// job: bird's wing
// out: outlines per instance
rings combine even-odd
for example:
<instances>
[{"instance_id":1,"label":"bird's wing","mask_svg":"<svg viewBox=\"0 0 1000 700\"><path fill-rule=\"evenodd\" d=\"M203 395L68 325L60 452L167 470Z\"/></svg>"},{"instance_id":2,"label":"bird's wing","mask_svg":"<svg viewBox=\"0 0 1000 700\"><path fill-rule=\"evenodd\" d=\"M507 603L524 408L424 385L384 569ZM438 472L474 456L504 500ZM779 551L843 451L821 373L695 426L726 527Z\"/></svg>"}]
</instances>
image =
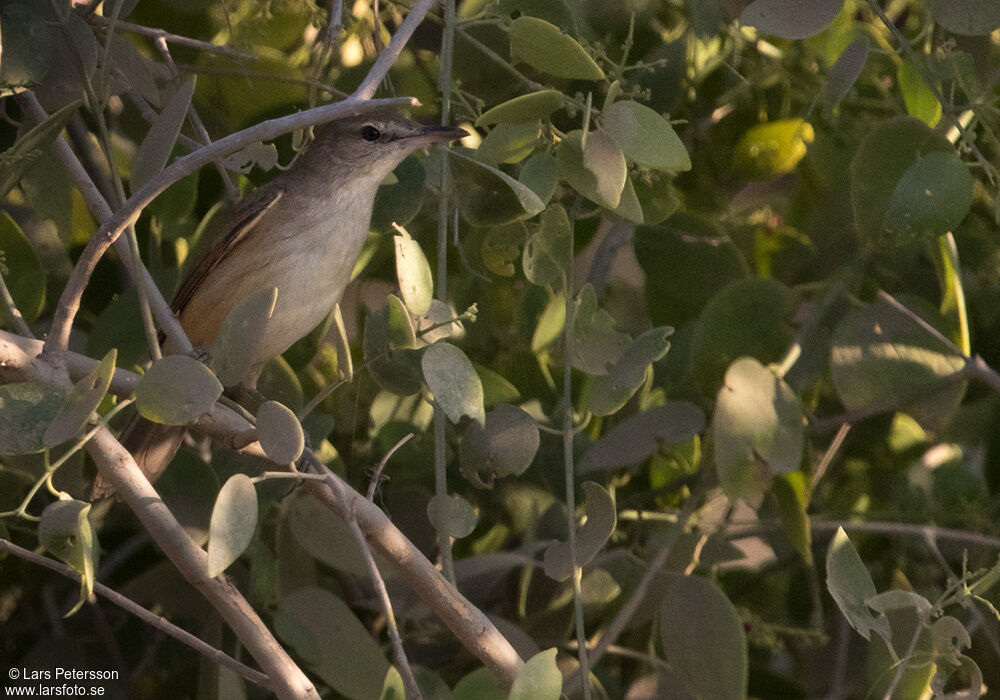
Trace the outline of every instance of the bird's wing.
<instances>
[{"instance_id":1,"label":"bird's wing","mask_svg":"<svg viewBox=\"0 0 1000 700\"><path fill-rule=\"evenodd\" d=\"M172 305L173 311L179 315L188 304L203 280L245 239L264 215L269 210L279 201L285 192L285 188L283 184L273 182L262 187L239 203L230 219L226 231L208 248L198 257L186 275L174 298Z\"/></svg>"}]
</instances>

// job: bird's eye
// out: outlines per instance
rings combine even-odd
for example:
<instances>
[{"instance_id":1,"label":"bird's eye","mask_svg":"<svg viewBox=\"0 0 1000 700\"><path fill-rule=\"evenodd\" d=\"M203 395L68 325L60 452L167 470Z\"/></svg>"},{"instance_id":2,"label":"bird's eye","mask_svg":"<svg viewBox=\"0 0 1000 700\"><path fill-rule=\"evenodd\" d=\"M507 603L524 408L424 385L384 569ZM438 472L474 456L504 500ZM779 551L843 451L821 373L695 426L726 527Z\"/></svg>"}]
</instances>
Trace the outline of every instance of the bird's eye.
<instances>
[{"instance_id":1,"label":"bird's eye","mask_svg":"<svg viewBox=\"0 0 1000 700\"><path fill-rule=\"evenodd\" d=\"M363 139L370 142L375 142L380 138L381 134L380 130L376 127L370 124L365 124L362 128L360 133Z\"/></svg>"}]
</instances>

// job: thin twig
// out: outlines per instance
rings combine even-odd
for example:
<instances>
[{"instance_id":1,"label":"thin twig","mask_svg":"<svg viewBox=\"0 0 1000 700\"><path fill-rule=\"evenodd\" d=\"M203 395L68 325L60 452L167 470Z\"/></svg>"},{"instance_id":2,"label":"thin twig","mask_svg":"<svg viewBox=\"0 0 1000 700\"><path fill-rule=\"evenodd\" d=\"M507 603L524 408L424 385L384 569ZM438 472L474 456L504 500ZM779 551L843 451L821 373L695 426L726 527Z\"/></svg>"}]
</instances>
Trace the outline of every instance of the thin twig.
<instances>
[{"instance_id":1,"label":"thin twig","mask_svg":"<svg viewBox=\"0 0 1000 700\"><path fill-rule=\"evenodd\" d=\"M247 666L198 638L101 583L94 581L94 592L153 627L187 645L213 662L226 667L253 683L273 692L275 686L266 675ZM32 563L46 568L79 583L81 578L79 573L65 564L23 548L7 540L0 538L0 549Z\"/></svg>"},{"instance_id":2,"label":"thin twig","mask_svg":"<svg viewBox=\"0 0 1000 700\"><path fill-rule=\"evenodd\" d=\"M164 40L168 42L193 48L206 52L226 56L237 60L254 61L259 60L256 56L227 47L171 33L161 29L136 24L116 19L114 23L115 28L134 34ZM111 23L110 19L97 15L91 15L86 18L89 23L100 28L107 28Z\"/></svg>"},{"instance_id":3,"label":"thin twig","mask_svg":"<svg viewBox=\"0 0 1000 700\"><path fill-rule=\"evenodd\" d=\"M31 338L35 337L28 326L23 316L17 306L4 280L2 266L2 261L0 261L0 298L8 315L12 320L14 326L18 333L26 337Z\"/></svg>"},{"instance_id":4,"label":"thin twig","mask_svg":"<svg viewBox=\"0 0 1000 700\"><path fill-rule=\"evenodd\" d=\"M353 515L347 521L348 526L354 538L358 545L386 620L386 625L393 647L397 668L402 678L407 700L423 700L422 694L411 669L396 622L394 613L384 580L379 571L369 545L356 519Z\"/></svg>"},{"instance_id":5,"label":"thin twig","mask_svg":"<svg viewBox=\"0 0 1000 700\"><path fill-rule=\"evenodd\" d=\"M367 501L373 501L376 491L381 480L381 475L384 470L387 463L394 453L400 449L404 444L414 437L414 433L411 432L402 438L383 456L372 475L366 495Z\"/></svg>"}]
</instances>

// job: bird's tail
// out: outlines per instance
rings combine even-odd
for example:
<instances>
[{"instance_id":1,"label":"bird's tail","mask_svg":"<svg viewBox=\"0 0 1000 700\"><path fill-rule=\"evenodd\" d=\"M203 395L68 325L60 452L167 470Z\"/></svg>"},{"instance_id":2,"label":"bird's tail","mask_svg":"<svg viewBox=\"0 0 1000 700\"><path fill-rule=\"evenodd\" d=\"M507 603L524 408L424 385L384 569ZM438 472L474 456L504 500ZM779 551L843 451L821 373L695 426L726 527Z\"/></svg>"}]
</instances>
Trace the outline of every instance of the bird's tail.
<instances>
[{"instance_id":1,"label":"bird's tail","mask_svg":"<svg viewBox=\"0 0 1000 700\"><path fill-rule=\"evenodd\" d=\"M152 422L137 414L122 433L119 439L123 445L133 456L140 469L151 482L155 482L169 464L182 443L185 427L165 425ZM91 491L90 500L95 501L112 495L115 489L98 473Z\"/></svg>"}]
</instances>

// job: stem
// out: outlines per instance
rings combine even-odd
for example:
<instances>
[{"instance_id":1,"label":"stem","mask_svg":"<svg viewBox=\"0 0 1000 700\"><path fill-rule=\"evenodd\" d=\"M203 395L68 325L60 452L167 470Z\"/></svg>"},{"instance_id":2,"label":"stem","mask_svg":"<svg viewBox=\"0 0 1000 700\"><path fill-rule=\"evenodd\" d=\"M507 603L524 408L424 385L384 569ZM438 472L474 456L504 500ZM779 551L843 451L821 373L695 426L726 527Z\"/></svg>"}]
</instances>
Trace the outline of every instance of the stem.
<instances>
[{"instance_id":1,"label":"stem","mask_svg":"<svg viewBox=\"0 0 1000 700\"><path fill-rule=\"evenodd\" d=\"M34 338L34 336L16 305L4 280L2 270L0 268L0 300L2 300L3 305L12 320L14 327L20 335L30 338Z\"/></svg>"},{"instance_id":2,"label":"stem","mask_svg":"<svg viewBox=\"0 0 1000 700\"><path fill-rule=\"evenodd\" d=\"M574 302L572 291L572 263L564 272L562 278L566 304L564 334L563 380L563 412L562 431L566 501L567 506L570 555L573 569L572 577L576 634L579 647L578 659L581 685L584 700L591 700L590 677L590 665L586 643L586 635L582 595L582 569L577 562L576 549L575 478L575 469L573 453L572 374Z\"/></svg>"},{"instance_id":3,"label":"stem","mask_svg":"<svg viewBox=\"0 0 1000 700\"><path fill-rule=\"evenodd\" d=\"M446 151L442 164L441 181L441 192L438 204L436 295L444 303L447 298L447 268L449 193L451 186L450 160ZM442 39L439 78L439 88L441 95L441 125L448 125L450 120L451 100L452 65L455 27L455 0L443 0L445 21ZM447 499L446 425L445 416L441 407L435 403L433 419L434 429L434 455L435 495L440 499ZM452 537L442 530L437 533L443 573L452 584L456 583L452 550ZM445 144L445 149L450 149L450 144Z\"/></svg>"}]
</instances>

